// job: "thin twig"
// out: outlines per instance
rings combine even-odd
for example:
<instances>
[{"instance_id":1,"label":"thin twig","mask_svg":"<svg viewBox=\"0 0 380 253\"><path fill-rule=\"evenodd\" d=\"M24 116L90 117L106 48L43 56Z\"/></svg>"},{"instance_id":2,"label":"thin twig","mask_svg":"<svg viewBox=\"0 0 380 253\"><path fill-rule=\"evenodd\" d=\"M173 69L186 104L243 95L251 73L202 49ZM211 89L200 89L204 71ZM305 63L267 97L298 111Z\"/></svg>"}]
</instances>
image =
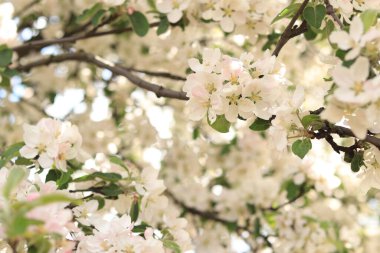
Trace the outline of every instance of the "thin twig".
<instances>
[{"instance_id":1,"label":"thin twig","mask_svg":"<svg viewBox=\"0 0 380 253\"><path fill-rule=\"evenodd\" d=\"M341 21L336 14L333 7L329 1L330 0L324 0L324 2L326 6L326 13L332 17L335 22L339 25L340 29L343 29L344 27L343 23Z\"/></svg>"},{"instance_id":2,"label":"thin twig","mask_svg":"<svg viewBox=\"0 0 380 253\"><path fill-rule=\"evenodd\" d=\"M151 76L167 78L169 79L181 81L185 81L186 79L185 77L173 74L168 72L158 71L153 71L137 69L132 67L129 67L125 69L127 69L133 72L143 73L144 74Z\"/></svg>"},{"instance_id":3,"label":"thin twig","mask_svg":"<svg viewBox=\"0 0 380 253\"><path fill-rule=\"evenodd\" d=\"M88 32L80 34L72 35L74 36L60 38L56 39L38 40L25 43L16 47L12 48L13 51L19 54L31 50L37 50L50 45L58 44L73 43L79 40L87 39L97 37L109 35L113 35L120 34L126 32L130 32L134 29L131 27L127 27L125 28L121 28L98 32ZM158 26L159 22L157 22L150 24L150 27L154 27Z\"/></svg>"},{"instance_id":4,"label":"thin twig","mask_svg":"<svg viewBox=\"0 0 380 253\"><path fill-rule=\"evenodd\" d=\"M296 13L293 17L288 25L285 29L280 38L272 55L277 56L278 56L280 52L283 47L290 39L299 35L307 31L307 25L306 21L303 21L301 25L299 27L295 26L294 26L297 19L301 16L309 1L310 0L305 0L301 5L297 12Z\"/></svg>"},{"instance_id":5,"label":"thin twig","mask_svg":"<svg viewBox=\"0 0 380 253\"><path fill-rule=\"evenodd\" d=\"M173 89L166 88L160 85L148 82L131 73L132 72L120 65L114 64L103 59L99 57L81 51L79 52L62 54L58 55L54 55L34 61L24 65L19 65L13 68L16 70L28 72L30 69L41 66L46 66L53 63L59 63L72 60L74 61L85 62L93 64L101 68L109 69L112 73L126 77L130 81L137 86L143 89L154 92L157 97L162 97L173 98L181 100L188 100L185 92L172 90Z\"/></svg>"}]
</instances>

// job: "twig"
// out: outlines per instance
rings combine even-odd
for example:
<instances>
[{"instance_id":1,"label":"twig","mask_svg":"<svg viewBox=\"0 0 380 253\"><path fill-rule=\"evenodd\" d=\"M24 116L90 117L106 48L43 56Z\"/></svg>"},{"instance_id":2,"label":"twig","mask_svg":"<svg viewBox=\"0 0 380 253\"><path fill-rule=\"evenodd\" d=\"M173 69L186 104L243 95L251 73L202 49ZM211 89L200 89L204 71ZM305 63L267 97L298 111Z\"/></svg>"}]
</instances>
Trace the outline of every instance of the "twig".
<instances>
[{"instance_id":1,"label":"twig","mask_svg":"<svg viewBox=\"0 0 380 253\"><path fill-rule=\"evenodd\" d=\"M168 72L157 71L153 71L137 69L130 67L129 67L125 69L127 69L133 72L143 73L144 74L152 76L167 78L169 79L181 81L185 81L186 79L185 77L177 75L172 74Z\"/></svg>"},{"instance_id":2,"label":"twig","mask_svg":"<svg viewBox=\"0 0 380 253\"><path fill-rule=\"evenodd\" d=\"M343 23L341 21L337 16L335 12L333 7L329 1L330 0L324 0L324 2L326 6L326 10L327 14L331 16L335 22L339 25L340 29L343 29L344 27Z\"/></svg>"},{"instance_id":3,"label":"twig","mask_svg":"<svg viewBox=\"0 0 380 253\"><path fill-rule=\"evenodd\" d=\"M298 193L294 198L275 207L271 207L266 210L274 211L277 211L282 208L288 205L293 203L297 200L303 196L307 193L306 185L304 183L300 188L300 189Z\"/></svg>"},{"instance_id":4,"label":"twig","mask_svg":"<svg viewBox=\"0 0 380 253\"><path fill-rule=\"evenodd\" d=\"M306 7L309 1L310 0L305 0L301 5L297 12L296 13L293 17L288 25L285 29L280 38L272 55L277 56L278 56L280 52L283 47L290 39L299 35L307 31L307 25L306 21L303 21L301 25L299 27L295 26L294 25L298 18L299 17L301 16L303 11Z\"/></svg>"},{"instance_id":5,"label":"twig","mask_svg":"<svg viewBox=\"0 0 380 253\"><path fill-rule=\"evenodd\" d=\"M88 32L71 36L69 37L65 37L56 39L38 40L25 43L19 46L12 48L13 51L19 54L21 54L25 53L25 51L33 50L33 49L37 50L50 45L58 44L73 43L79 40L87 39L96 37L109 35L120 34L125 32L129 32L133 30L132 27L127 27L125 28L113 29L105 31L97 32ZM154 27L158 26L159 22L157 22L150 24L150 27Z\"/></svg>"},{"instance_id":6,"label":"twig","mask_svg":"<svg viewBox=\"0 0 380 253\"><path fill-rule=\"evenodd\" d=\"M104 68L109 70L115 74L120 75L126 77L130 81L137 86L146 90L151 91L155 93L157 97L162 97L173 98L181 100L188 100L186 93L181 91L177 91L152 83L146 81L133 74L127 69L123 66L111 63L99 57L81 51L79 52L62 54L58 55L53 55L49 57L37 60L33 62L23 65L19 65L13 68L19 71L26 71L26 72L35 67L41 66L45 66L54 63L58 63L71 60L93 64L101 68Z\"/></svg>"}]
</instances>

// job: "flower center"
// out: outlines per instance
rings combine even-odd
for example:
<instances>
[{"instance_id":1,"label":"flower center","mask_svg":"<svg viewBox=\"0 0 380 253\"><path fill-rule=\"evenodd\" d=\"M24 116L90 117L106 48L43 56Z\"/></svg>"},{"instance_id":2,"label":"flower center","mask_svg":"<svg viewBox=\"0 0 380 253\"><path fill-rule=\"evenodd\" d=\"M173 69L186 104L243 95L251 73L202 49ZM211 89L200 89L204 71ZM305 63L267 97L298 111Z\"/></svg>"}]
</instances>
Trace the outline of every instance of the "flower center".
<instances>
[{"instance_id":1,"label":"flower center","mask_svg":"<svg viewBox=\"0 0 380 253\"><path fill-rule=\"evenodd\" d=\"M352 89L354 92L356 96L363 92L364 91L363 84L362 82L355 82L354 87L353 85Z\"/></svg>"}]
</instances>

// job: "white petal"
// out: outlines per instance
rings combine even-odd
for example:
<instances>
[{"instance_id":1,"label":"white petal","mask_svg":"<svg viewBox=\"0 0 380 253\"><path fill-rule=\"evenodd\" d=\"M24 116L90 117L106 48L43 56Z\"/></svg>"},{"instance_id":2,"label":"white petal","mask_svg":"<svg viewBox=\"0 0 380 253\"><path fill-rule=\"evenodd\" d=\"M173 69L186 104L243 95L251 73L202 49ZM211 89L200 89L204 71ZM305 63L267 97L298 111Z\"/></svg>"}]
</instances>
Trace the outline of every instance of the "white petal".
<instances>
[{"instance_id":1,"label":"white petal","mask_svg":"<svg viewBox=\"0 0 380 253\"><path fill-rule=\"evenodd\" d=\"M183 14L179 9L176 9L172 11L168 14L168 19L170 23L174 23L178 22L181 18Z\"/></svg>"},{"instance_id":2,"label":"white petal","mask_svg":"<svg viewBox=\"0 0 380 253\"><path fill-rule=\"evenodd\" d=\"M332 75L334 82L338 83L336 84L342 87L351 87L355 79L352 75L352 72L348 69L344 67L340 66L336 66L332 71Z\"/></svg>"},{"instance_id":3,"label":"white petal","mask_svg":"<svg viewBox=\"0 0 380 253\"><path fill-rule=\"evenodd\" d=\"M206 115L207 111L207 107L203 106L196 101L190 100L188 104L189 112L189 118L194 121L196 121L200 120Z\"/></svg>"},{"instance_id":4,"label":"white petal","mask_svg":"<svg viewBox=\"0 0 380 253\"><path fill-rule=\"evenodd\" d=\"M245 99L240 99L239 102L239 111L248 112L252 112L255 105L250 99L244 98Z\"/></svg>"},{"instance_id":5,"label":"white petal","mask_svg":"<svg viewBox=\"0 0 380 253\"><path fill-rule=\"evenodd\" d=\"M170 0L164 0L156 4L157 10L162 13L169 13L173 8L172 1Z\"/></svg>"},{"instance_id":6,"label":"white petal","mask_svg":"<svg viewBox=\"0 0 380 253\"><path fill-rule=\"evenodd\" d=\"M369 68L370 66L369 61L367 58L363 57L359 57L353 65L351 66L351 70L352 70L356 81L360 81L362 82L366 80L367 80L369 73Z\"/></svg>"},{"instance_id":7,"label":"white petal","mask_svg":"<svg viewBox=\"0 0 380 253\"><path fill-rule=\"evenodd\" d=\"M361 118L355 117L349 117L349 121L348 123L351 128L352 132L354 133L356 137L362 140L365 139L367 132L367 121L365 118L359 117Z\"/></svg>"},{"instance_id":8,"label":"white petal","mask_svg":"<svg viewBox=\"0 0 380 253\"><path fill-rule=\"evenodd\" d=\"M34 148L31 148L27 146L23 146L20 150L19 153L20 151L21 156L26 158L29 159L36 157L38 153L38 150Z\"/></svg>"},{"instance_id":9,"label":"white petal","mask_svg":"<svg viewBox=\"0 0 380 253\"><path fill-rule=\"evenodd\" d=\"M352 60L356 58L360 53L361 49L358 45L357 47L355 47L351 50L349 51L345 57L345 60Z\"/></svg>"},{"instance_id":10,"label":"white petal","mask_svg":"<svg viewBox=\"0 0 380 253\"><path fill-rule=\"evenodd\" d=\"M233 18L226 17L222 19L220 23L221 27L223 30L224 31L228 33L233 31L234 27L234 23L232 19Z\"/></svg>"},{"instance_id":11,"label":"white petal","mask_svg":"<svg viewBox=\"0 0 380 253\"><path fill-rule=\"evenodd\" d=\"M360 39L363 34L364 30L364 27L362 22L360 16L355 16L355 17L352 22L350 28L350 36L354 41L359 42Z\"/></svg>"},{"instance_id":12,"label":"white petal","mask_svg":"<svg viewBox=\"0 0 380 253\"><path fill-rule=\"evenodd\" d=\"M228 121L232 123L235 122L236 122L238 115L238 107L235 105L234 104L230 105L227 109L225 113L225 117Z\"/></svg>"},{"instance_id":13,"label":"white petal","mask_svg":"<svg viewBox=\"0 0 380 253\"><path fill-rule=\"evenodd\" d=\"M46 153L42 153L38 159L38 161L41 167L43 167L45 169L51 168L53 164L53 159L49 157Z\"/></svg>"},{"instance_id":14,"label":"white petal","mask_svg":"<svg viewBox=\"0 0 380 253\"><path fill-rule=\"evenodd\" d=\"M31 147L35 147L39 144L40 140L40 132L38 127L32 125L26 124L24 124L23 127L24 132L23 137L25 144Z\"/></svg>"},{"instance_id":15,"label":"white petal","mask_svg":"<svg viewBox=\"0 0 380 253\"><path fill-rule=\"evenodd\" d=\"M200 64L199 60L195 58L192 58L188 60L188 64L191 69L192 70L196 72L198 72L202 71L202 64Z\"/></svg>"},{"instance_id":16,"label":"white petal","mask_svg":"<svg viewBox=\"0 0 380 253\"><path fill-rule=\"evenodd\" d=\"M213 15L213 11L212 10L208 10L202 13L202 18L206 20L210 20L211 19Z\"/></svg>"},{"instance_id":17,"label":"white petal","mask_svg":"<svg viewBox=\"0 0 380 253\"><path fill-rule=\"evenodd\" d=\"M346 32L342 31L335 31L337 32L333 32L330 36L330 40L332 44L333 43L337 44L340 49L347 50L351 48L353 44L352 39Z\"/></svg>"}]
</instances>

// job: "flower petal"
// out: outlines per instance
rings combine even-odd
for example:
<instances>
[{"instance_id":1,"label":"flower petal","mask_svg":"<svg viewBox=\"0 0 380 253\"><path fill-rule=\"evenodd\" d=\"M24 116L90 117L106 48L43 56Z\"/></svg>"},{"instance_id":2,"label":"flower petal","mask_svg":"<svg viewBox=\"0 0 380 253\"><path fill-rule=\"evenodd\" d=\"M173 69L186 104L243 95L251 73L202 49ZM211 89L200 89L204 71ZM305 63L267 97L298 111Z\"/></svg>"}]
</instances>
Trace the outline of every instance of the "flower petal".
<instances>
[{"instance_id":1,"label":"flower petal","mask_svg":"<svg viewBox=\"0 0 380 253\"><path fill-rule=\"evenodd\" d=\"M369 68L370 66L369 61L367 58L363 57L359 57L356 61L351 67L355 80L358 81L362 82L366 80L367 80L369 73Z\"/></svg>"},{"instance_id":2,"label":"flower petal","mask_svg":"<svg viewBox=\"0 0 380 253\"><path fill-rule=\"evenodd\" d=\"M36 157L38 154L38 150L34 148L31 148L27 146L23 146L20 150L19 153L20 151L21 156L26 158L29 159Z\"/></svg>"},{"instance_id":3,"label":"flower petal","mask_svg":"<svg viewBox=\"0 0 380 253\"><path fill-rule=\"evenodd\" d=\"M226 17L222 19L220 23L221 27L223 30L224 31L228 33L232 32L234 28L234 23L232 19L233 18Z\"/></svg>"},{"instance_id":4,"label":"flower petal","mask_svg":"<svg viewBox=\"0 0 380 253\"><path fill-rule=\"evenodd\" d=\"M362 22L360 16L355 16L355 17L352 22L350 28L350 36L355 42L359 42L360 39L363 34L364 30L364 27Z\"/></svg>"},{"instance_id":5,"label":"flower petal","mask_svg":"<svg viewBox=\"0 0 380 253\"><path fill-rule=\"evenodd\" d=\"M38 161L39 165L45 169L51 168L53 164L53 159L48 156L47 153L43 153L39 156Z\"/></svg>"},{"instance_id":6,"label":"flower petal","mask_svg":"<svg viewBox=\"0 0 380 253\"><path fill-rule=\"evenodd\" d=\"M353 42L351 37L346 32L342 31L335 31L330 35L330 39L331 43L333 43L337 44L340 49L347 50L351 48L352 48Z\"/></svg>"},{"instance_id":7,"label":"flower petal","mask_svg":"<svg viewBox=\"0 0 380 253\"><path fill-rule=\"evenodd\" d=\"M181 10L177 9L176 9L172 11L167 15L169 16L167 16L170 23L175 23L179 21L182 17L183 14Z\"/></svg>"}]
</instances>

